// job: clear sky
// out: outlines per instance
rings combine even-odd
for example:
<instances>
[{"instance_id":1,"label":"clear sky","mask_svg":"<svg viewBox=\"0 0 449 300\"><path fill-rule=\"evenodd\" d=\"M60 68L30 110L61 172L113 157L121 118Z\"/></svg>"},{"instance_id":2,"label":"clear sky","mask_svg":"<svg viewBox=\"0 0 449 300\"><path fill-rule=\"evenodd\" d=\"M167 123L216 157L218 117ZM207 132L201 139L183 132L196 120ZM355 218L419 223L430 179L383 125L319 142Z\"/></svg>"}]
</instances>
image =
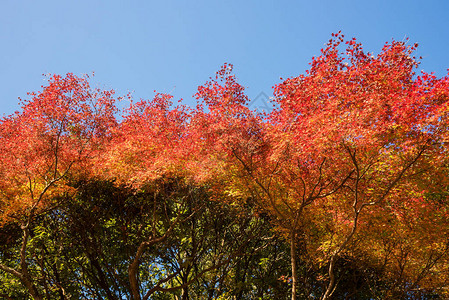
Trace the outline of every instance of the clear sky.
<instances>
[{"instance_id":1,"label":"clear sky","mask_svg":"<svg viewBox=\"0 0 449 300\"><path fill-rule=\"evenodd\" d=\"M17 97L26 98L26 92L39 90L45 82L42 74L72 72L78 75L95 72L95 85L103 88L115 89L119 95L132 91L135 99L153 97L153 90L170 93L177 99L182 98L190 105L195 103L192 97L197 87L207 81L224 62L232 63L239 82L247 88L247 96L254 98L262 92L272 95L272 86L280 82L279 77L286 78L304 73L312 56L317 55L333 33L340 30L348 38L357 37L367 51L378 53L385 42L409 37L411 43L419 43L418 56L423 56L421 68L428 72L433 71L440 77L445 76L449 67L449 1L386 0L382 1L311 1L264 1L217 1L209 0L193 1L122 1L68 0L50 1L0 0L0 115L9 114L18 109Z\"/></svg>"}]
</instances>

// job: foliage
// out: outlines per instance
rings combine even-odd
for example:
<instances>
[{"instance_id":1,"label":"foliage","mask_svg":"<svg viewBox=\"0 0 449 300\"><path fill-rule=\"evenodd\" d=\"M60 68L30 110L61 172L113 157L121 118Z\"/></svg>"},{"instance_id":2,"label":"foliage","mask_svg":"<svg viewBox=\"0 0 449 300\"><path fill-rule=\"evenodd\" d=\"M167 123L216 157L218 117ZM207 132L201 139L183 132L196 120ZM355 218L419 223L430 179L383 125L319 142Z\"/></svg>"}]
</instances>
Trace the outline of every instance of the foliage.
<instances>
[{"instance_id":1,"label":"foliage","mask_svg":"<svg viewBox=\"0 0 449 300\"><path fill-rule=\"evenodd\" d=\"M0 296L9 299L295 299L444 298L448 296L449 224L447 151L448 129L449 77L437 78L432 74L414 72L420 62L412 55L418 46L395 41L386 44L379 54L366 53L355 39L347 40L338 32L312 61L306 73L283 81L274 87L274 111L269 114L260 114L247 108L249 100L232 72L232 65L226 64L207 82L198 88L196 109L173 105L170 95L158 94L151 100L130 101L119 117L113 92L90 88L88 77L52 76L40 92L31 93L18 113L2 118L0 127Z\"/></svg>"}]
</instances>

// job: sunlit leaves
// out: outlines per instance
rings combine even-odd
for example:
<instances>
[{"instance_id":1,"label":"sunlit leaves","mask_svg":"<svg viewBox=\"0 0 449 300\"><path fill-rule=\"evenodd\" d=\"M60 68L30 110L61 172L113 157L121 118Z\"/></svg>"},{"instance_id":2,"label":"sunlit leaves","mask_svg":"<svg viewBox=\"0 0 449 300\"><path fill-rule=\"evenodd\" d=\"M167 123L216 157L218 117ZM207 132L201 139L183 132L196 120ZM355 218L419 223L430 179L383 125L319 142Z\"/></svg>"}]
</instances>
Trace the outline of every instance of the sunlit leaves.
<instances>
[{"instance_id":1,"label":"sunlit leaves","mask_svg":"<svg viewBox=\"0 0 449 300\"><path fill-rule=\"evenodd\" d=\"M109 136L111 128L116 125L115 115L116 109L113 91L104 91L90 88L87 78L80 78L68 73L66 77L54 76L49 78L48 85L43 87L42 91L29 94L30 99L23 101L21 111L2 119L0 126L0 145L1 199L1 219L14 215L14 211L21 211L42 205L45 199L53 198L57 195L71 189L64 188L63 180L78 173L88 172L93 158Z\"/></svg>"}]
</instances>

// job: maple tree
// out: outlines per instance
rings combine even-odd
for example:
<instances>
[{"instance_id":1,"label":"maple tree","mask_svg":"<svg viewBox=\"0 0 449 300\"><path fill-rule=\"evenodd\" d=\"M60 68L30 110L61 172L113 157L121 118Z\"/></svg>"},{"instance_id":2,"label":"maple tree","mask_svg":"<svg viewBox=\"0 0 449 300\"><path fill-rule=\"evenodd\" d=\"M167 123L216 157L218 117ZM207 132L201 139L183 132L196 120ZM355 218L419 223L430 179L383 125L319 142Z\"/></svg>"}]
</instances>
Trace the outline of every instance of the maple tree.
<instances>
[{"instance_id":1,"label":"maple tree","mask_svg":"<svg viewBox=\"0 0 449 300\"><path fill-rule=\"evenodd\" d=\"M53 200L58 196L71 191L66 181L88 171L91 159L101 148L108 135L109 128L115 125L115 105L114 92L91 89L87 79L78 77L68 73L66 77L56 75L49 78L47 86L39 93L30 93L31 100L23 101L22 111L2 119L0 126L0 143L1 147L0 178L1 195L0 202L0 222L16 221L20 224L23 234L19 265L15 269L0 263L0 269L13 275L20 279L35 299L42 299L28 271L27 260L27 245L30 234L30 225L37 214L51 207Z\"/></svg>"},{"instance_id":2,"label":"maple tree","mask_svg":"<svg viewBox=\"0 0 449 300\"><path fill-rule=\"evenodd\" d=\"M276 100L279 106L271 116L274 125L270 130L274 140L282 143L272 153L271 160L281 165L276 176L287 186L288 192L284 202L291 207L298 207L296 217L311 221L317 216L326 215L331 218L334 227L319 247L328 255L329 273L328 286L321 299L328 299L335 289L336 283L334 268L340 254L346 251L352 240L356 238L362 227L369 226L368 218L378 209L394 206L395 201L412 202L424 192L425 188L411 184L414 177L430 176L428 164L438 165L445 156L445 142L447 131L448 78L436 79L434 75L423 74L414 78L414 68L418 65L412 55L417 45L408 46L404 43L395 41L384 46L381 53L375 56L362 50L362 46L353 39L346 42L347 47L343 53L338 52L344 37L336 33L320 56L313 59L310 70L304 75L286 80L275 88Z\"/></svg>"},{"instance_id":3,"label":"maple tree","mask_svg":"<svg viewBox=\"0 0 449 300\"><path fill-rule=\"evenodd\" d=\"M375 56L362 50L362 46L353 39L346 42L347 47L343 53L339 53L339 46L345 40L337 33L318 57L313 59L310 70L304 75L286 80L275 88L276 100L279 106L272 114L273 125L270 129L270 134L277 145L273 150L270 160L280 165L274 175L286 190L283 202L290 209L296 210L295 218L306 228L311 223L331 222L333 228L324 230L325 239L319 244L314 244L329 258L328 286L321 299L328 299L335 289L336 283L334 268L339 256L347 250L351 242L365 226L372 226L368 221L377 210L387 207L394 210L394 201L412 202L424 192L425 188L411 184L414 177L430 176L427 164L439 165L446 154L444 145L447 131L448 77L437 80L433 75L423 74L415 78L413 70L417 64L412 54L416 47L395 41L384 46L381 53Z\"/></svg>"},{"instance_id":4,"label":"maple tree","mask_svg":"<svg viewBox=\"0 0 449 300\"><path fill-rule=\"evenodd\" d=\"M163 188L157 182L161 178L163 187L165 178L174 178L183 175L181 161L183 148L181 143L185 142L184 133L188 114L182 106L171 109L171 95L157 94L152 101L142 100L136 103L131 103L117 129L112 136L108 149L100 159L103 163L99 164L98 174L104 178L110 178L138 188L148 189L151 184L156 182L155 195L159 188ZM165 241L177 225L191 217L179 213L172 218L168 218L169 226L160 230L160 223L164 221L158 216L164 212L158 211L159 205L155 196L152 208L153 212L150 224L142 224L143 228L149 227L147 236L141 241L129 266L129 279L132 297L134 299L147 299L153 293L158 290L158 286L150 289L142 298L138 278L141 260L148 248L154 245ZM189 198L184 196L179 198L178 209L183 210Z\"/></svg>"},{"instance_id":5,"label":"maple tree","mask_svg":"<svg viewBox=\"0 0 449 300\"><path fill-rule=\"evenodd\" d=\"M194 205L196 200L190 193L201 187L194 182L194 172L200 170L190 160L197 145L193 129L189 130L191 118L189 110L184 106L173 106L170 95L158 94L151 100L142 100L136 103L131 102L130 108L125 109L123 119L111 135L107 148L99 158L97 176L133 187L139 193L152 193L154 198L150 207L151 212L139 226L139 242L128 268L128 277L132 299L146 299L161 291L168 292L182 290L183 299L188 297L189 285L199 278L217 270L224 265L229 265L250 239L244 235L253 237L253 233L239 233L241 245L235 249L235 241L229 241L224 248L229 250L225 253L219 246L215 246L213 255L202 252L208 259L203 258L203 263L194 267L189 260L199 260L196 255L203 243L193 244L191 252L178 249L174 246L181 244L183 249L189 246L179 242L179 230L196 219L200 219L204 209L201 205ZM152 248L166 244L171 240L173 245L166 245L166 249L174 249L182 253L176 260L185 260L182 266L175 268L167 266L166 273L162 272L157 283L145 287L140 284L141 279L140 271L149 264L141 261ZM179 280L180 284L167 287L166 283L175 279ZM173 192L166 187L174 187ZM184 259L182 255L190 256ZM162 252L161 257L167 255ZM236 223L237 229L241 228Z\"/></svg>"}]
</instances>

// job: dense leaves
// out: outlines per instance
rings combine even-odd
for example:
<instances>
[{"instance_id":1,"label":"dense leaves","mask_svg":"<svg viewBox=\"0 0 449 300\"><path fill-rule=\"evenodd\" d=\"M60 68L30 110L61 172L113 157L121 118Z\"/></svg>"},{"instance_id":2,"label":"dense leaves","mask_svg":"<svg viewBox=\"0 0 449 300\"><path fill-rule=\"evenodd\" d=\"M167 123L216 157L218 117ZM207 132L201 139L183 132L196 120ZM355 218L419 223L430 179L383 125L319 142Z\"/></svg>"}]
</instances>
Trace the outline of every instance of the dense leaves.
<instances>
[{"instance_id":1,"label":"dense leaves","mask_svg":"<svg viewBox=\"0 0 449 300\"><path fill-rule=\"evenodd\" d=\"M248 108L249 99L232 72L232 65L226 64L207 82L197 90L197 107L173 106L170 95L158 94L151 100L130 101L130 106L119 112L114 92L90 88L88 77L52 76L40 92L31 93L18 113L2 118L0 126L0 296L9 299L300 299L446 298L449 285L448 162L447 158L449 77L439 78L427 73L414 74L419 62L413 55L417 46L395 41L386 44L379 54L367 53L355 39L347 40L340 33L334 34L319 56L313 58L309 69L304 74L284 80L274 87L274 110L269 114L260 114Z\"/></svg>"}]
</instances>

